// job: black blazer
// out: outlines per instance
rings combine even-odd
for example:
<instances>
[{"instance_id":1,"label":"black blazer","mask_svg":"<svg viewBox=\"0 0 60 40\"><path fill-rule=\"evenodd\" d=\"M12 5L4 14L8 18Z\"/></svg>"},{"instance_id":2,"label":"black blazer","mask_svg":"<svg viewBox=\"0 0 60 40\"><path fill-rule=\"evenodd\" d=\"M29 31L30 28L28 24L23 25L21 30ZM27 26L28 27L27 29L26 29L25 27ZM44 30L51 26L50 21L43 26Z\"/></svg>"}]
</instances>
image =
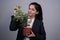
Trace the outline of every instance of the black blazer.
<instances>
[{"instance_id":1,"label":"black blazer","mask_svg":"<svg viewBox=\"0 0 60 40\"><path fill-rule=\"evenodd\" d=\"M34 37L30 37L30 40L46 40L46 34L43 24L43 22L37 19L35 19L32 27L32 31L34 32L36 36ZM13 21L14 17L13 15L11 18L10 27L11 32L12 31L16 31L18 28L18 34L16 40L23 40L25 36L24 36L22 32L23 28L19 20L18 21L14 20Z\"/></svg>"}]
</instances>

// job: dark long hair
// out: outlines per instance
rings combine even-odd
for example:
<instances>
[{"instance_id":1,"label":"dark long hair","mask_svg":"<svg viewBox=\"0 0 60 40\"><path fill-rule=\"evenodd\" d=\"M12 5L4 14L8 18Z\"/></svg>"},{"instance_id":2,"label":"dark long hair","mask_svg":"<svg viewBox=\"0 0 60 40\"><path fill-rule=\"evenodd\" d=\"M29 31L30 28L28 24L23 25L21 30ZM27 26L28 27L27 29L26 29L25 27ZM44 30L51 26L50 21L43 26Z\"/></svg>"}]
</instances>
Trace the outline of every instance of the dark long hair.
<instances>
[{"instance_id":1,"label":"dark long hair","mask_svg":"<svg viewBox=\"0 0 60 40\"><path fill-rule=\"evenodd\" d=\"M42 21L43 19L42 10L41 5L35 2L33 2L29 4L29 6L32 5L34 5L36 10L40 13L36 14L35 18L36 18Z\"/></svg>"}]
</instances>

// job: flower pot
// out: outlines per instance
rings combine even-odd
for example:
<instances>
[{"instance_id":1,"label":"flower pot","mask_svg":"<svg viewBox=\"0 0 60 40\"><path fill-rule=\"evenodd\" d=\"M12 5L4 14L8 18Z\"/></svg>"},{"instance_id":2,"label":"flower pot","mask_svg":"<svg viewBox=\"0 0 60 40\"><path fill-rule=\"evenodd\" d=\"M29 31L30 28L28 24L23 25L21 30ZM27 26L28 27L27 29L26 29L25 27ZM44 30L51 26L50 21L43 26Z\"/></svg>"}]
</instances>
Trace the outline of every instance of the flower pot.
<instances>
[{"instance_id":1,"label":"flower pot","mask_svg":"<svg viewBox=\"0 0 60 40\"><path fill-rule=\"evenodd\" d=\"M31 34L31 28L25 27L23 29L23 33L24 35L28 35Z\"/></svg>"}]
</instances>

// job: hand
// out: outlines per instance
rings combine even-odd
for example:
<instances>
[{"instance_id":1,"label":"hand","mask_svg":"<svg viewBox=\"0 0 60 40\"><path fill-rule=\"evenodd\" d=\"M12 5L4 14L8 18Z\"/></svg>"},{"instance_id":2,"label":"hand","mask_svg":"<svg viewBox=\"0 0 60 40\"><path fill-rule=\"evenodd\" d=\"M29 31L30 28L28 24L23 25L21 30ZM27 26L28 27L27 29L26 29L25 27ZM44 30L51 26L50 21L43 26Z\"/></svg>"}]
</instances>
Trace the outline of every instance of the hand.
<instances>
[{"instance_id":1,"label":"hand","mask_svg":"<svg viewBox=\"0 0 60 40\"><path fill-rule=\"evenodd\" d=\"M35 37L35 35L32 31L31 29L31 34L29 35L26 36L28 37Z\"/></svg>"}]
</instances>

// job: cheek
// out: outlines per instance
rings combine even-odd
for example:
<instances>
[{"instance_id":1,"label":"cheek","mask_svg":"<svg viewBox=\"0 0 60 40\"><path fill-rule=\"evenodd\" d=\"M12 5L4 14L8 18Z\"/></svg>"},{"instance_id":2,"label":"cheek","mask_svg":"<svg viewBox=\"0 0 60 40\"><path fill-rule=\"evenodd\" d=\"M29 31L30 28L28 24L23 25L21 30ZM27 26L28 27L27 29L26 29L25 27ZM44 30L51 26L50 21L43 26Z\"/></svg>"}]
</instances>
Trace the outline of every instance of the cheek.
<instances>
[{"instance_id":1,"label":"cheek","mask_svg":"<svg viewBox=\"0 0 60 40\"><path fill-rule=\"evenodd\" d=\"M32 15L35 15L37 13L34 11L32 11Z\"/></svg>"},{"instance_id":2,"label":"cheek","mask_svg":"<svg viewBox=\"0 0 60 40\"><path fill-rule=\"evenodd\" d=\"M35 15L35 11L28 11L28 13L33 15L34 13Z\"/></svg>"}]
</instances>

